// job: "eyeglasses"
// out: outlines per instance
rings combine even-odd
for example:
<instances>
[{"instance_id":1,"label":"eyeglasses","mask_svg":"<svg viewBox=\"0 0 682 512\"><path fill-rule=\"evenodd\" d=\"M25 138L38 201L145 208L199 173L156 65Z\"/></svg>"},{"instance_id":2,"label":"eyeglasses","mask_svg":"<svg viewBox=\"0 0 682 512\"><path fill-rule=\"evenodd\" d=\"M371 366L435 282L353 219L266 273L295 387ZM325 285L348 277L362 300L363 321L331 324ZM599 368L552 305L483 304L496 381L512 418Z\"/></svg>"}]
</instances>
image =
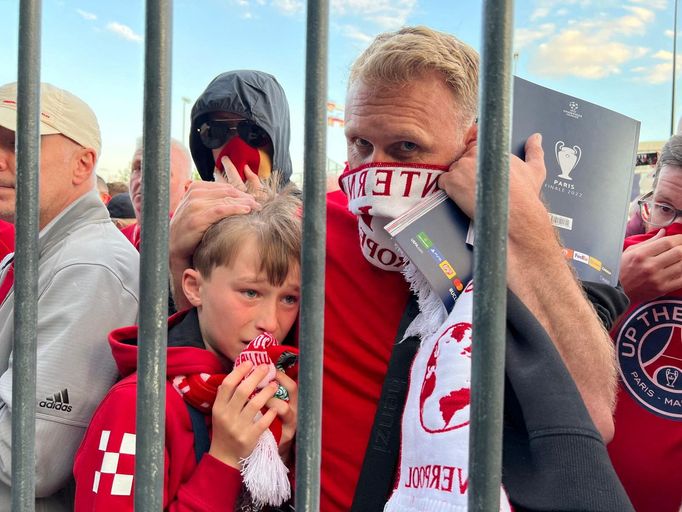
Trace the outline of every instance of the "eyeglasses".
<instances>
[{"instance_id":1,"label":"eyeglasses","mask_svg":"<svg viewBox=\"0 0 682 512\"><path fill-rule=\"evenodd\" d=\"M216 149L221 147L233 136L237 135L248 144L256 149L265 146L268 141L268 136L264 129L249 120L239 120L215 119L204 122L197 130L199 133L203 145L209 149Z\"/></svg>"},{"instance_id":2,"label":"eyeglasses","mask_svg":"<svg viewBox=\"0 0 682 512\"><path fill-rule=\"evenodd\" d=\"M674 223L678 216L682 216L682 210L679 210L668 204L656 202L652 201L653 193L649 192L640 199L638 203L642 220L655 227L665 227Z\"/></svg>"}]
</instances>

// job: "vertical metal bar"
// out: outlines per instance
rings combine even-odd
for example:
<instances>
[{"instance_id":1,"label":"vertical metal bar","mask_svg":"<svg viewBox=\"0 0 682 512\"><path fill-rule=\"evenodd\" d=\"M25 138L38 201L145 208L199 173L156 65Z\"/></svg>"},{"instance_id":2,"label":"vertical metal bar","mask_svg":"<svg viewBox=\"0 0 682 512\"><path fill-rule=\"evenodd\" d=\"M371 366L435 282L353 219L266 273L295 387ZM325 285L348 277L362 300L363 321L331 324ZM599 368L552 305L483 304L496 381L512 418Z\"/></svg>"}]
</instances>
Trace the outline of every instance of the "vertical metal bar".
<instances>
[{"instance_id":1,"label":"vertical metal bar","mask_svg":"<svg viewBox=\"0 0 682 512\"><path fill-rule=\"evenodd\" d=\"M513 5L512 0L485 0L483 15L483 37L480 88L480 100L479 153L475 215L474 290L471 414L468 507L470 511L499 511L502 455L502 434L506 311L506 249L508 201L508 179L510 140L510 117Z\"/></svg>"},{"instance_id":2,"label":"vertical metal bar","mask_svg":"<svg viewBox=\"0 0 682 512\"><path fill-rule=\"evenodd\" d=\"M677 30L678 8L678 0L675 0L674 7L674 20L673 43L672 79L671 109L670 135L675 135L675 106L676 84L676 62Z\"/></svg>"},{"instance_id":3,"label":"vertical metal bar","mask_svg":"<svg viewBox=\"0 0 682 512\"><path fill-rule=\"evenodd\" d=\"M18 68L16 163L16 210L15 215L16 239L14 301L13 377L12 384L12 511L35 511L35 417L36 375L38 261L40 137L39 132L40 112L41 0L22 0L20 6Z\"/></svg>"},{"instance_id":4,"label":"vertical metal bar","mask_svg":"<svg viewBox=\"0 0 682 512\"><path fill-rule=\"evenodd\" d=\"M138 371L139 376L136 426L135 509L139 511L161 511L163 506L165 395L168 288L168 256L170 133L172 7L171 0L146 0L143 162L143 194L141 245L139 333Z\"/></svg>"},{"instance_id":5,"label":"vertical metal bar","mask_svg":"<svg viewBox=\"0 0 682 512\"><path fill-rule=\"evenodd\" d=\"M307 32L305 105L306 113L304 135L304 199L302 267L302 295L300 341L301 359L299 377L300 391L296 459L296 488L295 509L300 512L315 512L319 511L322 390L322 366L324 319L325 254L326 232L326 112L329 0L310 0L307 9Z\"/></svg>"}]
</instances>

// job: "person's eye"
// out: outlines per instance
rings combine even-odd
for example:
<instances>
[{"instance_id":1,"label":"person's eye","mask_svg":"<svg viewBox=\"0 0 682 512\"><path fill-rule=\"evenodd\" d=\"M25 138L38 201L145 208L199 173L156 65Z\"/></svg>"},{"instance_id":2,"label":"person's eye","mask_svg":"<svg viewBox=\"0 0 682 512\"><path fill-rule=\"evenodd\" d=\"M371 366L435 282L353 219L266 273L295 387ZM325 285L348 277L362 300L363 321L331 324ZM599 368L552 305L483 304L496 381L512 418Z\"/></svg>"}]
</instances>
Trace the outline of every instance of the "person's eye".
<instances>
[{"instance_id":1,"label":"person's eye","mask_svg":"<svg viewBox=\"0 0 682 512\"><path fill-rule=\"evenodd\" d=\"M367 148L371 147L371 143L365 139L360 138L356 138L352 141L354 145L360 148Z\"/></svg>"},{"instance_id":2,"label":"person's eye","mask_svg":"<svg viewBox=\"0 0 682 512\"><path fill-rule=\"evenodd\" d=\"M245 289L240 292L244 297L245 297L249 299L253 299L257 298L259 294L256 290L250 289Z\"/></svg>"},{"instance_id":3,"label":"person's eye","mask_svg":"<svg viewBox=\"0 0 682 512\"><path fill-rule=\"evenodd\" d=\"M660 213L667 214L674 212L674 210L671 206L664 204L655 204L656 208L658 209Z\"/></svg>"},{"instance_id":4,"label":"person's eye","mask_svg":"<svg viewBox=\"0 0 682 512\"><path fill-rule=\"evenodd\" d=\"M297 304L299 300L298 296L292 295L287 295L289 296L285 296L282 300L285 304L289 305L293 305Z\"/></svg>"},{"instance_id":5,"label":"person's eye","mask_svg":"<svg viewBox=\"0 0 682 512\"><path fill-rule=\"evenodd\" d=\"M418 147L417 144L409 141L402 141L400 144L400 150L404 152L413 152Z\"/></svg>"}]
</instances>

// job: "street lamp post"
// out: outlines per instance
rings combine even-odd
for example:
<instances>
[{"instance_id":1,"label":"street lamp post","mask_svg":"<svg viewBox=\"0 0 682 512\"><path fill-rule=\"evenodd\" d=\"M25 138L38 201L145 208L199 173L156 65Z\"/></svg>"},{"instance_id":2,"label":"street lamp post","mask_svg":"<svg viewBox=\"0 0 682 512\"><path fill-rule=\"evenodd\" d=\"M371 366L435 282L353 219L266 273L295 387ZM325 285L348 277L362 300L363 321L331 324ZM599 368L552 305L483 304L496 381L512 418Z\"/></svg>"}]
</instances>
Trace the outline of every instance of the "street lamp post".
<instances>
[{"instance_id":1,"label":"street lamp post","mask_svg":"<svg viewBox=\"0 0 682 512\"><path fill-rule=\"evenodd\" d=\"M671 95L672 99L671 112L670 135L672 136L675 132L675 100L676 78L676 53L677 31L678 5L678 0L675 0L674 9L674 20L673 43L673 50L672 73L672 93Z\"/></svg>"},{"instance_id":2,"label":"street lamp post","mask_svg":"<svg viewBox=\"0 0 682 512\"><path fill-rule=\"evenodd\" d=\"M183 96L181 99L183 104L182 115L182 140L183 144L189 144L187 143L185 134L186 132L186 109L187 105L191 103L192 100L190 98Z\"/></svg>"}]
</instances>

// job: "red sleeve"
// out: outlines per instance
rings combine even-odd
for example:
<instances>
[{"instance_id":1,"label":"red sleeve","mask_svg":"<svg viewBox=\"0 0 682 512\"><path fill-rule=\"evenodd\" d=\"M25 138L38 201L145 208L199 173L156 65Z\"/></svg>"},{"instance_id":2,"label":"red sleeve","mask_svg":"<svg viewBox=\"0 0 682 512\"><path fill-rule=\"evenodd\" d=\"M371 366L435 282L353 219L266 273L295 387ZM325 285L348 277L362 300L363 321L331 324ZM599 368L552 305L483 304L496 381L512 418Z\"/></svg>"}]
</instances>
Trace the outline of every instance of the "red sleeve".
<instances>
[{"instance_id":1,"label":"red sleeve","mask_svg":"<svg viewBox=\"0 0 682 512\"><path fill-rule=\"evenodd\" d=\"M14 244L15 236L14 225L5 221L0 220L0 260L10 253L14 251Z\"/></svg>"},{"instance_id":2,"label":"red sleeve","mask_svg":"<svg viewBox=\"0 0 682 512\"><path fill-rule=\"evenodd\" d=\"M76 484L75 511L134 511L134 495L136 384L132 380L118 383L104 399L95 413L75 458L74 473ZM241 477L239 471L206 454L197 466L187 468L184 461L171 461L168 448L178 439L169 439L169 432L166 428L163 495L164 509L174 512L233 510L241 487ZM169 489L169 471L181 472L181 484L174 490Z\"/></svg>"},{"instance_id":3,"label":"red sleeve","mask_svg":"<svg viewBox=\"0 0 682 512\"><path fill-rule=\"evenodd\" d=\"M194 471L190 480L180 487L176 501L172 503L169 509L174 512L190 512L199 510L207 512L233 510L238 498L241 487L241 476L238 470L226 465L209 454L205 454Z\"/></svg>"}]
</instances>

